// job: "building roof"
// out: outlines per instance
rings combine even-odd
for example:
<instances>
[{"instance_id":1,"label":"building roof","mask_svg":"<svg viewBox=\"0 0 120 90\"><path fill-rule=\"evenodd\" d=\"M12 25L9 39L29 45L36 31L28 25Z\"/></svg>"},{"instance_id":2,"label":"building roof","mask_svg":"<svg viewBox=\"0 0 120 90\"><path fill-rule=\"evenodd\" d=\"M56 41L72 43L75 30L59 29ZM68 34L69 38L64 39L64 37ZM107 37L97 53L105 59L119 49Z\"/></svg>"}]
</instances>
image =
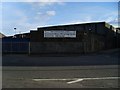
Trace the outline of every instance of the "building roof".
<instances>
[{"instance_id":1,"label":"building roof","mask_svg":"<svg viewBox=\"0 0 120 90\"><path fill-rule=\"evenodd\" d=\"M0 38L7 37L5 35L0 32Z\"/></svg>"},{"instance_id":2,"label":"building roof","mask_svg":"<svg viewBox=\"0 0 120 90\"><path fill-rule=\"evenodd\" d=\"M60 25L49 26L41 27L37 27L42 29L43 27L43 29L46 28L59 27L68 26L81 25L94 24L98 24L102 23L106 24L104 23L109 24L105 22L91 22L89 23L82 23L76 24L72 24Z\"/></svg>"}]
</instances>

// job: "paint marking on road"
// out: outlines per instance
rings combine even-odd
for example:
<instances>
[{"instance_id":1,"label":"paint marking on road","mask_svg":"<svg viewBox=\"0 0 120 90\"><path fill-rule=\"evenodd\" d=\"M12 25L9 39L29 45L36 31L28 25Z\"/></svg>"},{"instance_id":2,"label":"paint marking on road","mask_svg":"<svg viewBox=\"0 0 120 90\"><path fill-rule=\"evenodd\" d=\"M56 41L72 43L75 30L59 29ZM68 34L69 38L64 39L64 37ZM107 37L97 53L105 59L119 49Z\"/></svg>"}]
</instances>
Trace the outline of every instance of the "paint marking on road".
<instances>
[{"instance_id":1,"label":"paint marking on road","mask_svg":"<svg viewBox=\"0 0 120 90\"><path fill-rule=\"evenodd\" d=\"M84 80L103 80L116 79L120 79L120 77L102 77L100 78L84 78L78 79L74 81L67 82L67 84L70 84L80 82Z\"/></svg>"},{"instance_id":2,"label":"paint marking on road","mask_svg":"<svg viewBox=\"0 0 120 90\"><path fill-rule=\"evenodd\" d=\"M64 81L71 80L75 80L73 79L31 79L34 81Z\"/></svg>"},{"instance_id":3,"label":"paint marking on road","mask_svg":"<svg viewBox=\"0 0 120 90\"><path fill-rule=\"evenodd\" d=\"M85 80L93 80L106 79L119 79L120 77L101 77L99 78L82 78Z\"/></svg>"},{"instance_id":4,"label":"paint marking on road","mask_svg":"<svg viewBox=\"0 0 120 90\"><path fill-rule=\"evenodd\" d=\"M70 81L68 82L67 83L67 84L71 84L83 81L84 80L105 80L116 79L120 79L120 77L102 77L98 78L76 78L62 79L31 79L34 81Z\"/></svg>"},{"instance_id":5,"label":"paint marking on road","mask_svg":"<svg viewBox=\"0 0 120 90\"><path fill-rule=\"evenodd\" d=\"M83 79L78 79L74 81L67 82L67 84L77 83L78 82L83 81Z\"/></svg>"}]
</instances>

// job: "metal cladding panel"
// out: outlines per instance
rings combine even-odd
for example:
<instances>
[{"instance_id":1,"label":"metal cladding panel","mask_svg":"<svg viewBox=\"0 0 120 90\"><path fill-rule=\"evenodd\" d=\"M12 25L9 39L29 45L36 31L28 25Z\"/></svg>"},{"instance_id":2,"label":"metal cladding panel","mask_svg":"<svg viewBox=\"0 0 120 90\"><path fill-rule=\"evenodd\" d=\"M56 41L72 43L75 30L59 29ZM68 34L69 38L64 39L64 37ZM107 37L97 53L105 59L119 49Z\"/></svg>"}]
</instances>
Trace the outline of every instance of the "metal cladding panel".
<instances>
[{"instance_id":1,"label":"metal cladding panel","mask_svg":"<svg viewBox=\"0 0 120 90\"><path fill-rule=\"evenodd\" d=\"M97 34L104 35L106 34L105 25L105 23L100 23L96 24L97 26L96 25L97 30Z\"/></svg>"},{"instance_id":2,"label":"metal cladding panel","mask_svg":"<svg viewBox=\"0 0 120 90\"><path fill-rule=\"evenodd\" d=\"M45 35L45 31L52 31L50 30L40 30L42 31L37 31L31 32L31 37L30 41L33 42L47 42L45 41L50 42L69 42L73 41L71 42L82 41L83 40L84 32L82 31L72 30L54 30L56 33L57 31L56 35L58 35L58 32L59 31L64 32L64 31L68 33L65 34L61 33L64 35L60 36L57 36L54 37L53 35L49 37L46 37ZM68 32L72 32L73 35L69 35L71 34Z\"/></svg>"},{"instance_id":3,"label":"metal cladding panel","mask_svg":"<svg viewBox=\"0 0 120 90\"><path fill-rule=\"evenodd\" d=\"M96 27L97 29L96 24L92 24L88 23L90 24L85 24L84 27L85 27L85 31L88 32L96 33Z\"/></svg>"},{"instance_id":4,"label":"metal cladding panel","mask_svg":"<svg viewBox=\"0 0 120 90\"><path fill-rule=\"evenodd\" d=\"M61 42L31 42L31 54L40 54L45 53L43 54L48 53L83 53L83 43L81 42L74 42L76 43L70 42L63 42L65 43Z\"/></svg>"},{"instance_id":5,"label":"metal cladding panel","mask_svg":"<svg viewBox=\"0 0 120 90\"><path fill-rule=\"evenodd\" d=\"M58 26L46 27L42 28L38 28L38 31L32 31L31 34L31 42L47 42L45 41L49 42L53 42L51 41L56 42L72 42L70 41L74 42L78 41L82 41L84 33L83 35L84 31L85 33L84 25L77 24L79 25L68 25ZM55 35L53 35L53 33L50 34L52 35L49 35L49 37L47 32L51 32L53 31ZM72 34L69 32L72 32L73 35L69 35Z\"/></svg>"}]
</instances>

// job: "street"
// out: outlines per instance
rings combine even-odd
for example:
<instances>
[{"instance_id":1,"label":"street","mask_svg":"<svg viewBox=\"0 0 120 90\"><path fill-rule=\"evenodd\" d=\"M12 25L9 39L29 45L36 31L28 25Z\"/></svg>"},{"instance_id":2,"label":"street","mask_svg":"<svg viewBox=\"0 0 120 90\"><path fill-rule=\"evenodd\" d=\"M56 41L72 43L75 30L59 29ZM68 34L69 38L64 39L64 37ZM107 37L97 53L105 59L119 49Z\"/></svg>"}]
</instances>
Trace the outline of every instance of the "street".
<instances>
[{"instance_id":1,"label":"street","mask_svg":"<svg viewBox=\"0 0 120 90\"><path fill-rule=\"evenodd\" d=\"M76 56L55 56L57 57L50 56L44 57L46 56L37 56L19 55L3 55L3 59L2 78L2 84L3 88L118 88L118 81L120 78L118 74L119 64L118 60L119 56L118 50L111 50L109 51L101 52L97 53L84 55Z\"/></svg>"},{"instance_id":2,"label":"street","mask_svg":"<svg viewBox=\"0 0 120 90\"><path fill-rule=\"evenodd\" d=\"M102 66L71 66L53 67L55 66L49 67L3 67L3 78L2 76L3 82L3 88L117 88L118 86L118 78L119 80L118 71L118 66L116 65L104 65Z\"/></svg>"}]
</instances>

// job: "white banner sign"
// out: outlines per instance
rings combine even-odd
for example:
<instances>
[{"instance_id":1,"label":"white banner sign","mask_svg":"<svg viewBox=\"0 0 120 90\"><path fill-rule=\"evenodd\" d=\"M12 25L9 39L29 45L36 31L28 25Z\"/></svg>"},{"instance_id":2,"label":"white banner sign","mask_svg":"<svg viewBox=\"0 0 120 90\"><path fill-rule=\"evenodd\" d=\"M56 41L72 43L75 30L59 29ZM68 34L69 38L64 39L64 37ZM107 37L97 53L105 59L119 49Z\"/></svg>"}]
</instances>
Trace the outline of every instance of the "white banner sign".
<instances>
[{"instance_id":1,"label":"white banner sign","mask_svg":"<svg viewBox=\"0 0 120 90\"><path fill-rule=\"evenodd\" d=\"M44 38L65 38L63 37L72 38L76 38L76 31L69 31L57 30L58 31L54 30L50 30L52 31L44 31Z\"/></svg>"}]
</instances>

